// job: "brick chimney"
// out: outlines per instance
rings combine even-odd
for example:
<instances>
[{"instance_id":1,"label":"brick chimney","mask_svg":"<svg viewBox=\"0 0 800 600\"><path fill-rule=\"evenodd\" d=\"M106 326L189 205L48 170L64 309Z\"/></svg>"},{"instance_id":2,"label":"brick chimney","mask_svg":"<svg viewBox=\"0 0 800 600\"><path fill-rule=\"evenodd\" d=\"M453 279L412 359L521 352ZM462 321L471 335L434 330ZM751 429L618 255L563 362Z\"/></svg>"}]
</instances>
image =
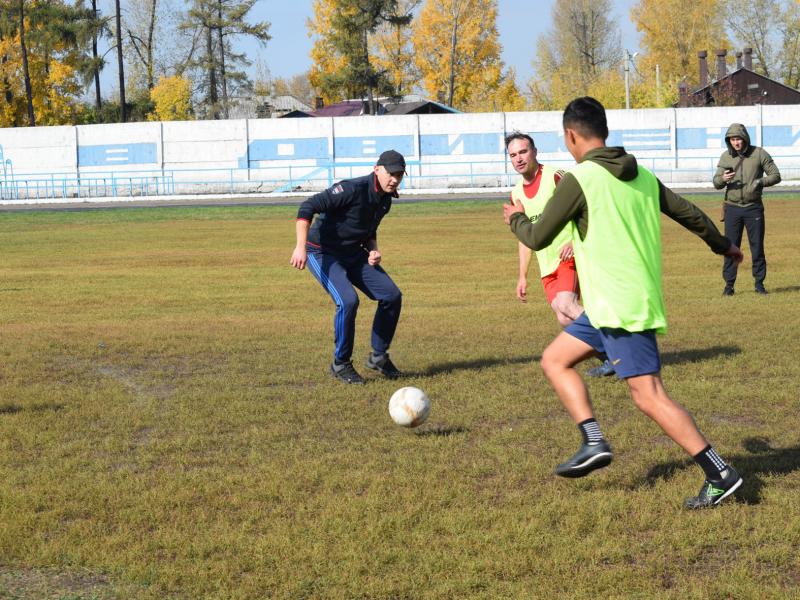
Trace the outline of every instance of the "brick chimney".
<instances>
[{"instance_id":1,"label":"brick chimney","mask_svg":"<svg viewBox=\"0 0 800 600\"><path fill-rule=\"evenodd\" d=\"M699 64L699 85L701 88L708 85L708 69L706 60L707 56L707 51L703 50L698 52Z\"/></svg>"},{"instance_id":2,"label":"brick chimney","mask_svg":"<svg viewBox=\"0 0 800 600\"><path fill-rule=\"evenodd\" d=\"M679 107L685 107L689 106L688 86L684 80L678 86L679 95L678 104Z\"/></svg>"},{"instance_id":3,"label":"brick chimney","mask_svg":"<svg viewBox=\"0 0 800 600\"><path fill-rule=\"evenodd\" d=\"M716 51L717 63L717 80L721 79L727 75L726 67L726 61L727 49L720 49Z\"/></svg>"},{"instance_id":4,"label":"brick chimney","mask_svg":"<svg viewBox=\"0 0 800 600\"><path fill-rule=\"evenodd\" d=\"M736 66L737 70L738 70L742 68L742 58L743 54L740 50L735 53L736 59Z\"/></svg>"},{"instance_id":5,"label":"brick chimney","mask_svg":"<svg viewBox=\"0 0 800 600\"><path fill-rule=\"evenodd\" d=\"M744 64L743 62L744 68L752 71L752 51L753 51L751 47L746 47L743 49L744 57Z\"/></svg>"}]
</instances>

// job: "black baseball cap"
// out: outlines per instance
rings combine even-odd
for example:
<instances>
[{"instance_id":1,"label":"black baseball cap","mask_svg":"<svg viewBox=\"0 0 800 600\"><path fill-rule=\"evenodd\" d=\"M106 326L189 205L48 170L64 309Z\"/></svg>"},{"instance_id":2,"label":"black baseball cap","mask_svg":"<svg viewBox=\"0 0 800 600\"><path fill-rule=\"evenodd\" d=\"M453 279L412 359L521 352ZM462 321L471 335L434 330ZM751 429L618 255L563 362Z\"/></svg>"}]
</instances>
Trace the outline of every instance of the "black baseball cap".
<instances>
[{"instance_id":1,"label":"black baseball cap","mask_svg":"<svg viewBox=\"0 0 800 600\"><path fill-rule=\"evenodd\" d=\"M406 166L405 160L402 154L394 150L387 150L381 154L376 164L378 166L384 166L388 173L405 172Z\"/></svg>"}]
</instances>

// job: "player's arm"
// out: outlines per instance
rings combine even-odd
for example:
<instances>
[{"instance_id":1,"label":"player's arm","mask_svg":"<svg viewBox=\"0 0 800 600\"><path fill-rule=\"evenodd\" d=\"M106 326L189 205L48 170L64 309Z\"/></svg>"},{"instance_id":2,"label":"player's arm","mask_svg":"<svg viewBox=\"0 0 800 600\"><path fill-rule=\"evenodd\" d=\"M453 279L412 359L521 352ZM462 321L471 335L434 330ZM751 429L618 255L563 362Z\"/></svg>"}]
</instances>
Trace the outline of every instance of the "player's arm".
<instances>
[{"instance_id":1,"label":"player's arm","mask_svg":"<svg viewBox=\"0 0 800 600\"><path fill-rule=\"evenodd\" d=\"M311 221L299 217L296 221L296 245L290 260L291 265L298 269L304 269L307 262L307 257L306 244Z\"/></svg>"},{"instance_id":2,"label":"player's arm","mask_svg":"<svg viewBox=\"0 0 800 600\"><path fill-rule=\"evenodd\" d=\"M668 216L688 230L704 240L714 253L732 257L739 263L742 258L740 250L726 237L722 235L711 219L695 205L668 188L659 180L659 199L661 212Z\"/></svg>"},{"instance_id":3,"label":"player's arm","mask_svg":"<svg viewBox=\"0 0 800 600\"><path fill-rule=\"evenodd\" d=\"M733 177L733 170L728 166L723 166L723 160L721 159L718 165L712 180L713 185L717 189L721 189L726 187L728 183Z\"/></svg>"},{"instance_id":4,"label":"player's arm","mask_svg":"<svg viewBox=\"0 0 800 600\"><path fill-rule=\"evenodd\" d=\"M761 148L762 160L762 168L765 174L762 180L763 187L768 187L780 183L781 179L781 175L779 170L769 153L762 149Z\"/></svg>"},{"instance_id":5,"label":"player's arm","mask_svg":"<svg viewBox=\"0 0 800 600\"><path fill-rule=\"evenodd\" d=\"M547 203L537 222L533 223L525 216L520 207L509 205L504 205L504 221L510 225L512 231L523 244L533 250L539 250L547 247L564 227L571 221L575 220L579 221L586 210L586 204L583 192L577 180L572 174L568 173L561 179L552 197ZM582 227L578 222L579 231Z\"/></svg>"},{"instance_id":6,"label":"player's arm","mask_svg":"<svg viewBox=\"0 0 800 600\"><path fill-rule=\"evenodd\" d=\"M518 244L519 268L519 274L516 291L518 299L524 303L527 299L527 275L533 251L529 248L520 242Z\"/></svg>"},{"instance_id":7,"label":"player's arm","mask_svg":"<svg viewBox=\"0 0 800 600\"><path fill-rule=\"evenodd\" d=\"M365 241L364 246L368 253L368 263L372 266L376 266L381 263L382 256L378 247L377 240L377 236L375 235Z\"/></svg>"}]
</instances>

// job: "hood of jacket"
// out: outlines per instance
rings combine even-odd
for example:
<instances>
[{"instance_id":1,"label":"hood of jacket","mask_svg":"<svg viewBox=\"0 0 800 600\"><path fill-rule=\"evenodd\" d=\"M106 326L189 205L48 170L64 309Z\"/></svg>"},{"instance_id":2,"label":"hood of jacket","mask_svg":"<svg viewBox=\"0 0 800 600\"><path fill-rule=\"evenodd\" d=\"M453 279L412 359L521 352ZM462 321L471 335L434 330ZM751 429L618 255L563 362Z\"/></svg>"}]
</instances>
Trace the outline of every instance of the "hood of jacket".
<instances>
[{"instance_id":1,"label":"hood of jacket","mask_svg":"<svg viewBox=\"0 0 800 600\"><path fill-rule=\"evenodd\" d=\"M627 153L623 147L601 147L588 151L583 157L581 162L589 160L602 166L610 172L614 177L623 181L630 181L636 178L638 174L638 167L636 159L633 155Z\"/></svg>"},{"instance_id":2,"label":"hood of jacket","mask_svg":"<svg viewBox=\"0 0 800 600\"><path fill-rule=\"evenodd\" d=\"M744 141L744 145L741 154L743 155L747 152L751 145L751 142L749 134L745 126L739 123L732 123L725 134L725 140L728 151L734 157L738 155L738 154L733 148L730 142L730 137L741 137Z\"/></svg>"}]
</instances>

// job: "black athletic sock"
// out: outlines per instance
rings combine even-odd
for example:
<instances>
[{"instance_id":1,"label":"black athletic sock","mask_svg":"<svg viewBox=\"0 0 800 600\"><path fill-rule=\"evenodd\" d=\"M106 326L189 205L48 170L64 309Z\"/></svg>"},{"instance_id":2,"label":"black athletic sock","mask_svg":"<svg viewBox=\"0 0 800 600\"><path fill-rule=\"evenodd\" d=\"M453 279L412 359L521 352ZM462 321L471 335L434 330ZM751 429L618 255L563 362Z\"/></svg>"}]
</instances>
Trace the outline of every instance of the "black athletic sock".
<instances>
[{"instance_id":1,"label":"black athletic sock","mask_svg":"<svg viewBox=\"0 0 800 600\"><path fill-rule=\"evenodd\" d=\"M582 435L584 443L596 443L602 441L604 438L598 424L594 418L590 418L578 424L578 427Z\"/></svg>"},{"instance_id":2,"label":"black athletic sock","mask_svg":"<svg viewBox=\"0 0 800 600\"><path fill-rule=\"evenodd\" d=\"M702 451L693 457L693 458L706 474L707 479L712 480L719 480L723 479L723 471L727 468L727 464L718 454L711 445L707 445Z\"/></svg>"}]
</instances>

